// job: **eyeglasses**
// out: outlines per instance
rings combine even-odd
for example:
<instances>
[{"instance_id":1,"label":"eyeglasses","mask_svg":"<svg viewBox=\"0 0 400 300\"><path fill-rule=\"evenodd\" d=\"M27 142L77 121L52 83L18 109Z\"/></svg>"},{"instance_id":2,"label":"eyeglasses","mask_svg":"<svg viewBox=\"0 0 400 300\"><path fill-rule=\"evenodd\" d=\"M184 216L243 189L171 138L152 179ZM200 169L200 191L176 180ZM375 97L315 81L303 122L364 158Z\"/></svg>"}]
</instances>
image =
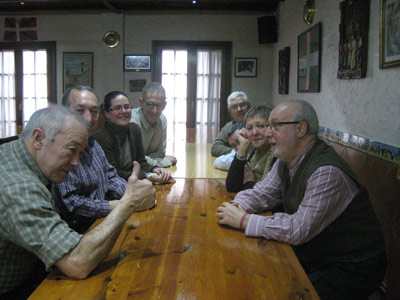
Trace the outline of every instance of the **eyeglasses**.
<instances>
[{"instance_id":1,"label":"eyeglasses","mask_svg":"<svg viewBox=\"0 0 400 300\"><path fill-rule=\"evenodd\" d=\"M161 110L165 108L166 104L166 103L161 104L157 104L150 102L145 102L146 106L150 109L152 110L152 109L156 108L157 110Z\"/></svg>"},{"instance_id":2,"label":"eyeglasses","mask_svg":"<svg viewBox=\"0 0 400 300\"><path fill-rule=\"evenodd\" d=\"M248 107L249 103L245 102L241 102L243 103L235 104L231 105L230 108L231 109L234 111L238 110L239 106L242 109L244 109Z\"/></svg>"},{"instance_id":3,"label":"eyeglasses","mask_svg":"<svg viewBox=\"0 0 400 300\"><path fill-rule=\"evenodd\" d=\"M270 127L272 131L275 131L279 129L284 125L291 124L298 124L302 122L299 121L293 121L289 122L272 122L269 124L264 125L267 127Z\"/></svg>"},{"instance_id":4,"label":"eyeglasses","mask_svg":"<svg viewBox=\"0 0 400 300\"><path fill-rule=\"evenodd\" d=\"M131 110L133 108L132 105L128 104L124 104L126 105L121 106L123 105L117 105L109 109L109 111L117 111L121 112L123 109L127 111Z\"/></svg>"}]
</instances>

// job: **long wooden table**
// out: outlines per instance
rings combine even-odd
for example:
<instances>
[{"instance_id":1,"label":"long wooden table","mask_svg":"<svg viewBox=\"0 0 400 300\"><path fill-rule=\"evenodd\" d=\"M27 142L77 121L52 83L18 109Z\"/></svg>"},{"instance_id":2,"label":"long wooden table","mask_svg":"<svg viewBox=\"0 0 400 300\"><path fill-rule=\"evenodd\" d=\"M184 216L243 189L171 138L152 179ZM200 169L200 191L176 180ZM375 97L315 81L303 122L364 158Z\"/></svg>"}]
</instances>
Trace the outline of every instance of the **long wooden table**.
<instances>
[{"instance_id":1,"label":"long wooden table","mask_svg":"<svg viewBox=\"0 0 400 300\"><path fill-rule=\"evenodd\" d=\"M319 299L313 287L289 245L283 243L257 238L248 238L240 231L217 224L216 209L222 202L231 200L234 196L225 190L224 179L178 179L174 185L157 186L157 207L149 211L133 214L127 222L109 256L84 280L74 280L54 270L48 276L36 290L29 299L51 300L56 299L70 300L103 299L161 299L165 300L182 299L219 299L223 300L240 299L274 299L278 300L295 299Z\"/></svg>"},{"instance_id":2,"label":"long wooden table","mask_svg":"<svg viewBox=\"0 0 400 300\"><path fill-rule=\"evenodd\" d=\"M214 162L216 158L211 156L211 148L212 144L200 143L176 143L168 146L170 152L166 152L172 154L177 157L178 161L177 165L166 169L171 173L174 178L226 178L228 172L220 170L214 168Z\"/></svg>"}]
</instances>

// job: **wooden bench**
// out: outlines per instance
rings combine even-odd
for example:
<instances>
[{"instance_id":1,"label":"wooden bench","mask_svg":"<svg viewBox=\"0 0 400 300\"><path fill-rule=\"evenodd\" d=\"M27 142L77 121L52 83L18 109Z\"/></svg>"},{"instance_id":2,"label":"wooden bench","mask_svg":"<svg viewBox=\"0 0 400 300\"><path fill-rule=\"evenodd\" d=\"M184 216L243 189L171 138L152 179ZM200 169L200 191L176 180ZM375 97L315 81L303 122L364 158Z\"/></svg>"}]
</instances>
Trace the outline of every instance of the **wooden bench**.
<instances>
[{"instance_id":1,"label":"wooden bench","mask_svg":"<svg viewBox=\"0 0 400 300\"><path fill-rule=\"evenodd\" d=\"M0 145L4 143L11 142L9 141L17 140L18 138L18 136L10 136L8 137L0 138Z\"/></svg>"},{"instance_id":2,"label":"wooden bench","mask_svg":"<svg viewBox=\"0 0 400 300\"><path fill-rule=\"evenodd\" d=\"M382 287L386 295L383 299L390 300L400 300L400 200L400 181L397 176L399 165L376 157L374 155L356 150L348 146L321 137L326 143L332 146L353 169L361 181L369 191L370 198L381 225L385 237L388 262L386 277Z\"/></svg>"}]
</instances>

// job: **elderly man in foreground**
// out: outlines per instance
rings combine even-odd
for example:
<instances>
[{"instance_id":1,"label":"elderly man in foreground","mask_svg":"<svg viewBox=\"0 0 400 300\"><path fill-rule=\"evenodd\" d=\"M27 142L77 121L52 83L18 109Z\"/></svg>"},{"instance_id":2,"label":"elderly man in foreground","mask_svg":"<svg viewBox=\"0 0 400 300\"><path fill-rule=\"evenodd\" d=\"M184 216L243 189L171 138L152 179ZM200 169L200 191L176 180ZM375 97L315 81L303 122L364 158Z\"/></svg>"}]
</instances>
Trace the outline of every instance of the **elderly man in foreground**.
<instances>
[{"instance_id":1,"label":"elderly man in foreground","mask_svg":"<svg viewBox=\"0 0 400 300\"><path fill-rule=\"evenodd\" d=\"M273 155L278 159L264 180L256 184L253 189L239 192L232 203L224 203L216 210L219 223L243 229L247 237L261 237L290 243L321 299L346 299L350 300L364 299L376 289L383 280L386 269L386 258L382 231L372 208L367 191L347 164L334 150L317 137L319 126L317 115L312 106L307 101L292 101L279 104L270 114L266 134L272 147ZM284 212L268 216L260 216L255 214L272 208L283 203Z\"/></svg>"},{"instance_id":2,"label":"elderly man in foreground","mask_svg":"<svg viewBox=\"0 0 400 300\"><path fill-rule=\"evenodd\" d=\"M126 192L111 213L96 227L84 235L77 233L68 226L55 211L55 204L50 191L53 183L61 183L73 168L78 166L80 153L87 147L89 132L89 125L81 116L65 107L55 106L34 112L19 139L0 146L0 204L2 208L0 214L0 299L26 299L45 275L44 269L55 265L66 275L79 279L86 278L89 274L109 253L126 221L137 206L154 201L155 191L148 180L140 181L137 177L140 167L135 163L134 171L129 179Z\"/></svg>"},{"instance_id":3,"label":"elderly man in foreground","mask_svg":"<svg viewBox=\"0 0 400 300\"><path fill-rule=\"evenodd\" d=\"M211 150L211 156L218 157L230 153L232 149L228 139L228 134L231 130L234 124L242 123L245 115L251 106L247 96L244 92L240 91L235 91L230 94L227 99L228 111L232 118L232 121L228 122L221 130L217 137L213 143Z\"/></svg>"}]
</instances>

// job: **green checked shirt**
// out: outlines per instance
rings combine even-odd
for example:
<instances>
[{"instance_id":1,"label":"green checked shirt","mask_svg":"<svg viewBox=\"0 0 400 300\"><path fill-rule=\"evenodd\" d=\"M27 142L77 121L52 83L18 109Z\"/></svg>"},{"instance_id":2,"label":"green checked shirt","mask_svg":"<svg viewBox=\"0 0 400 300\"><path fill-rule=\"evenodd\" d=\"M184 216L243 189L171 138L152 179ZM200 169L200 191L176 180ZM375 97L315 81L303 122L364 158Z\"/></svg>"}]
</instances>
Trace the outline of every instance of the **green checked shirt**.
<instances>
[{"instance_id":1,"label":"green checked shirt","mask_svg":"<svg viewBox=\"0 0 400 300\"><path fill-rule=\"evenodd\" d=\"M0 146L0 267L0 294L10 291L26 280L31 274L39 258L48 268L70 251L78 244L82 236L71 229L67 225L54 210L54 201L48 188L51 184L42 173L21 138L20 139Z\"/></svg>"}]
</instances>

